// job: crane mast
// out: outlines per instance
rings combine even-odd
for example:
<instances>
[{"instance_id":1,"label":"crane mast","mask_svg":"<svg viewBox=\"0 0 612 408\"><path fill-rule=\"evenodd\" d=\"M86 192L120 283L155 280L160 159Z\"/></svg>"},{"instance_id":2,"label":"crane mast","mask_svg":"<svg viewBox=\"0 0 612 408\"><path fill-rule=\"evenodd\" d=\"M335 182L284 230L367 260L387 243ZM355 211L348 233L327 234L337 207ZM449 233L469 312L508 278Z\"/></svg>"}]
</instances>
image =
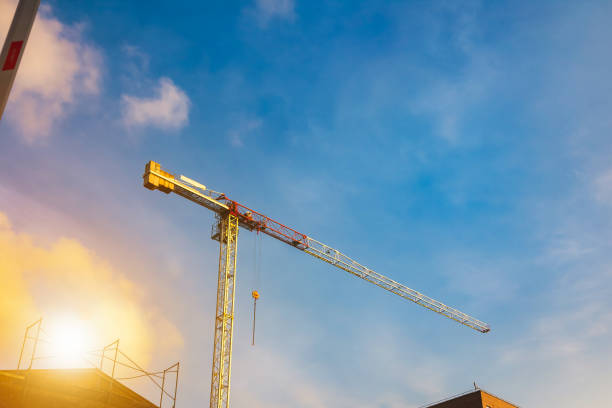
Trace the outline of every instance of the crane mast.
<instances>
[{"instance_id":1,"label":"crane mast","mask_svg":"<svg viewBox=\"0 0 612 408\"><path fill-rule=\"evenodd\" d=\"M218 280L210 404L210 408L229 408L229 399L234 311L238 228L243 227L250 231L262 232L297 249L408 300L482 333L490 332L489 325L374 271L364 266L337 250L230 199L226 195L207 188L198 182L182 175L176 175L161 169L160 164L150 160L146 165L143 179L145 187L152 190L157 189L167 194L173 192L216 213L217 222L213 229L211 238L220 242Z\"/></svg>"},{"instance_id":2,"label":"crane mast","mask_svg":"<svg viewBox=\"0 0 612 408\"><path fill-rule=\"evenodd\" d=\"M220 242L218 281L215 322L212 376L211 383L210 406L220 408L229 406L229 396L230 388L233 327L235 299L235 285L237 254L238 218L229 212L227 215L218 217L217 233L212 235Z\"/></svg>"}]
</instances>

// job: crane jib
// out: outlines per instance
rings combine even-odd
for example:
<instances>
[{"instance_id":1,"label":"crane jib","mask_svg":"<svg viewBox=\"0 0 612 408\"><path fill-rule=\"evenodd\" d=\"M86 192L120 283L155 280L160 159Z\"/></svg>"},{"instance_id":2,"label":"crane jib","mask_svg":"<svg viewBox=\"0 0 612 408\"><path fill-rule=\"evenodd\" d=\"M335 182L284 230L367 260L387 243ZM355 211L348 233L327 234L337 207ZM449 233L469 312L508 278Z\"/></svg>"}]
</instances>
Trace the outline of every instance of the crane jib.
<instances>
[{"instance_id":1,"label":"crane jib","mask_svg":"<svg viewBox=\"0 0 612 408\"><path fill-rule=\"evenodd\" d=\"M211 191L193 187L188 185L170 173L163 171L157 163L149 162L143 175L145 187L152 189L159 189L167 193L172 191L221 215L230 213L238 219L240 226L252 231L258 231L277 239L349 273L376 285L388 291L485 334L491 330L489 325L458 310L446 305L374 271L360 264L343 253L262 214L228 198L225 194L214 195Z\"/></svg>"}]
</instances>

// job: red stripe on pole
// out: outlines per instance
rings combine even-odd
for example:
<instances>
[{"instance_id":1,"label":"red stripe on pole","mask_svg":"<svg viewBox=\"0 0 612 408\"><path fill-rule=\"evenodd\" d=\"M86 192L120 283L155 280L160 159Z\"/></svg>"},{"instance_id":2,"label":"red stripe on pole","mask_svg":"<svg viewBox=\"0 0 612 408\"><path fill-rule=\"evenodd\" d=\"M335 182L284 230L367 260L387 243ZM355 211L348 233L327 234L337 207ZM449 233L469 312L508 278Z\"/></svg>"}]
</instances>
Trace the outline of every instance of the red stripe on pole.
<instances>
[{"instance_id":1,"label":"red stripe on pole","mask_svg":"<svg viewBox=\"0 0 612 408\"><path fill-rule=\"evenodd\" d=\"M5 62L2 69L4 71L11 70L15 68L23 45L23 41L15 41L11 43Z\"/></svg>"}]
</instances>

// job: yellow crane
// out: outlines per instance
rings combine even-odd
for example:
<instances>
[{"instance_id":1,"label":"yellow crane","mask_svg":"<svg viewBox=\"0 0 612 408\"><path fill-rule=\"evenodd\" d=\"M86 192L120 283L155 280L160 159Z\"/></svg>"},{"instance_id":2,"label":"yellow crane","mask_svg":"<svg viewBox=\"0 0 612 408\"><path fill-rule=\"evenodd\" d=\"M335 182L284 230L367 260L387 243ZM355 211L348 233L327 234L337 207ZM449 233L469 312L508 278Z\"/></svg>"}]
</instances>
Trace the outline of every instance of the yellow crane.
<instances>
[{"instance_id":1,"label":"yellow crane","mask_svg":"<svg viewBox=\"0 0 612 408\"><path fill-rule=\"evenodd\" d=\"M228 198L225 194L217 192L194 180L182 175L176 175L162 169L159 163L150 160L146 165L143 177L145 187L152 190L159 190L167 194L173 192L216 213L217 223L213 226L212 239L219 241L220 246L219 255L218 280L214 336L214 343L210 403L210 408L229 408L232 345L234 313L238 231L240 227L266 234L362 279L482 333L490 332L489 325L374 271L360 264L339 251Z\"/></svg>"}]
</instances>

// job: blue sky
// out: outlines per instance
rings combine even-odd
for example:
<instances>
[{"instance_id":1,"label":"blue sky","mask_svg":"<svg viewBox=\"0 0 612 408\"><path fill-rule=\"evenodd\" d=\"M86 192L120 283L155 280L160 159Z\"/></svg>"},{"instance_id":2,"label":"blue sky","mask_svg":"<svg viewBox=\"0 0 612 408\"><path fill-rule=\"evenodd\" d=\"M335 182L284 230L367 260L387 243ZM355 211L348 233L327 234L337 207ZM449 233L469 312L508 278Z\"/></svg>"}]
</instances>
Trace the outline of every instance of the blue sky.
<instances>
[{"instance_id":1,"label":"blue sky","mask_svg":"<svg viewBox=\"0 0 612 408\"><path fill-rule=\"evenodd\" d=\"M154 368L181 359L179 406L194 406L208 401L217 247L208 237L213 215L180 198L145 190L139 181L146 161L153 159L356 258L363 264L491 324L492 333L481 335L355 279L271 239L263 239L256 348L250 346L251 292L254 280L254 235L241 233L232 399L235 405L316 407L333 406L415 407L468 389L473 382L522 406L602 406L610 399L612 299L611 239L612 187L610 96L610 5L605 2L358 2L279 0L232 2L139 2L45 0L0 129L0 210L10 222L7 243L26 235L41 248L50 248L62 237L72 239L110 269L109 288L119 275L138 287L138 303L131 304L149 335L147 361ZM13 322L15 341L28 321L53 312L54 291L36 289L37 274L5 267L5 277L18 277L32 300L23 322ZM12 367L14 352L7 345L1 354L4 365ZM9 10L14 1L1 0L2 10ZM167 341L168 326L177 340ZM9 28L5 12L0 29ZM77 308L67 300L62 308Z\"/></svg>"}]
</instances>

